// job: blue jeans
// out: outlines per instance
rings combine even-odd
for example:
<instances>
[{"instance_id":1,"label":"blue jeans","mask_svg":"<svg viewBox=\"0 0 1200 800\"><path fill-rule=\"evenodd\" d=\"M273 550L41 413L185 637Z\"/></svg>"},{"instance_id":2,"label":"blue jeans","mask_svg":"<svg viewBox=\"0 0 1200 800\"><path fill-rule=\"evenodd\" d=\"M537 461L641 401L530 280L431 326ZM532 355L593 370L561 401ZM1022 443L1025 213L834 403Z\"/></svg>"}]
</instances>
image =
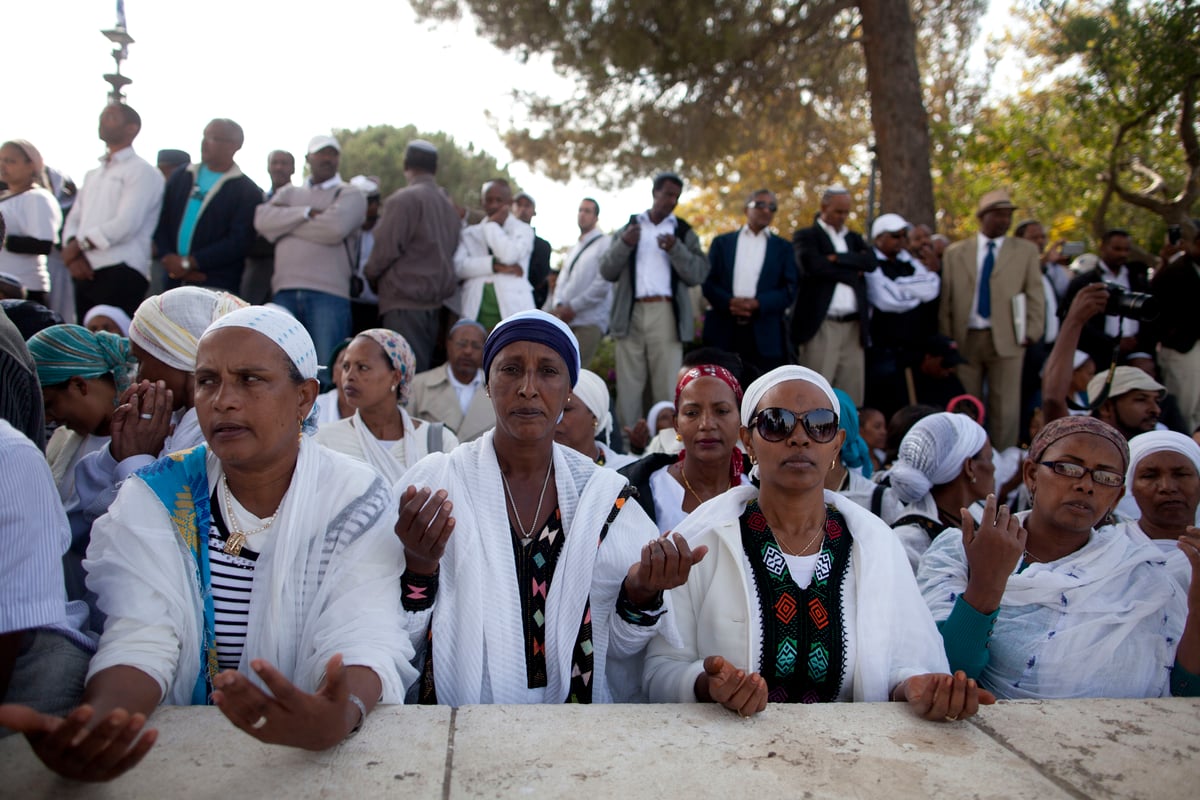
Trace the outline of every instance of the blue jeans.
<instances>
[{"instance_id":1,"label":"blue jeans","mask_svg":"<svg viewBox=\"0 0 1200 800\"><path fill-rule=\"evenodd\" d=\"M319 375L323 390L332 387L331 376L333 366L329 361L336 346L351 334L351 312L350 299L310 290L287 289L276 293L271 301L289 310L305 327L313 339L320 368Z\"/></svg>"}]
</instances>

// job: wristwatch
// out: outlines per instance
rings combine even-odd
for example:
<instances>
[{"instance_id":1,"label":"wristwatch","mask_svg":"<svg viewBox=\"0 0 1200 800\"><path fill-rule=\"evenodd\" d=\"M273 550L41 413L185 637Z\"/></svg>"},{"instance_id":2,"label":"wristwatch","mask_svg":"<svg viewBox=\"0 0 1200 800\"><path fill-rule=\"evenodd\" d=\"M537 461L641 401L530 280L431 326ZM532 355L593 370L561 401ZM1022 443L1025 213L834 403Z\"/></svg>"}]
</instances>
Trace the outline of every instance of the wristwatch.
<instances>
[{"instance_id":1,"label":"wristwatch","mask_svg":"<svg viewBox=\"0 0 1200 800\"><path fill-rule=\"evenodd\" d=\"M183 256L180 260L180 268L185 272L190 271L192 264L189 256Z\"/></svg>"}]
</instances>

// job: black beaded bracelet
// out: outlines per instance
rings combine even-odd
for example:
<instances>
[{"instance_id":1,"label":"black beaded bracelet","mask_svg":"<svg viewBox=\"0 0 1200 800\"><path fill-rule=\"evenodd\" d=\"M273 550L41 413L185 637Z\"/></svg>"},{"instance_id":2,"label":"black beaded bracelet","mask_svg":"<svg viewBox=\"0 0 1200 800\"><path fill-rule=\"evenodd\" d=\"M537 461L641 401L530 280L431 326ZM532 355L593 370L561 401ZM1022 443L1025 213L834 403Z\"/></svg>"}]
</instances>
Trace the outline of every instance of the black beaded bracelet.
<instances>
[{"instance_id":1,"label":"black beaded bracelet","mask_svg":"<svg viewBox=\"0 0 1200 800\"><path fill-rule=\"evenodd\" d=\"M623 581L618 596L616 606L616 611L619 617L628 623L636 626L647 627L655 625L663 612L659 611L664 606L664 595L661 591L657 594L655 602L650 609L642 609L633 604L627 594L624 582ZM650 613L655 611L660 613Z\"/></svg>"}]
</instances>

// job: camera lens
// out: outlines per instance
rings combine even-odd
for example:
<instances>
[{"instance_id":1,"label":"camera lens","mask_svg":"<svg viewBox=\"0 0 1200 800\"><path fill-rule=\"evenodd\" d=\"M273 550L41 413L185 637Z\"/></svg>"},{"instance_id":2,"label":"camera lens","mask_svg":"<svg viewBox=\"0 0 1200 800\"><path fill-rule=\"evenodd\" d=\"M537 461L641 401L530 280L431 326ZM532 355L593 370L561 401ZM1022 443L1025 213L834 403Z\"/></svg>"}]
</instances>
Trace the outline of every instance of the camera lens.
<instances>
[{"instance_id":1,"label":"camera lens","mask_svg":"<svg viewBox=\"0 0 1200 800\"><path fill-rule=\"evenodd\" d=\"M1105 310L1105 315L1122 317L1143 322L1157 319L1159 312L1158 302L1152 294L1127 291L1119 284L1107 283L1109 297Z\"/></svg>"}]
</instances>

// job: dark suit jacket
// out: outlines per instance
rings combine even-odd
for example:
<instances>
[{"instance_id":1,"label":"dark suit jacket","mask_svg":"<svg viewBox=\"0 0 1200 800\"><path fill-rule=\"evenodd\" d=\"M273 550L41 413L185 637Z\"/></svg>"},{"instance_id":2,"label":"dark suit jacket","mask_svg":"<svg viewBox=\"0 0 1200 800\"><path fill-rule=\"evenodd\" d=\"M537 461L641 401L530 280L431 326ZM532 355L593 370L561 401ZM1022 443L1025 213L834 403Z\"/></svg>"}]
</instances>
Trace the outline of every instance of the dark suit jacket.
<instances>
[{"instance_id":1,"label":"dark suit jacket","mask_svg":"<svg viewBox=\"0 0 1200 800\"><path fill-rule=\"evenodd\" d=\"M1108 336L1105 331L1106 314L1098 314L1087 321L1080 335L1079 349L1090 355L1098 371L1102 370L1112 361L1113 348L1119 343L1116 338ZM1085 286L1104 280L1101 266L1096 267L1075 277L1069 284L1064 300L1059 309L1060 317L1065 318L1066 312L1077 293ZM1128 262L1126 266L1129 272L1131 292L1150 293L1147 265L1138 262ZM1154 352L1154 346L1152 326L1140 322L1137 337L1139 351Z\"/></svg>"},{"instance_id":2,"label":"dark suit jacket","mask_svg":"<svg viewBox=\"0 0 1200 800\"><path fill-rule=\"evenodd\" d=\"M752 319L755 340L760 354L765 360L789 357L788 333L785 326L785 314L796 299L799 276L793 249L785 239L773 234L768 238L764 261L757 285L755 295L759 302L759 309ZM734 268L739 230L721 235L714 239L709 251L710 271L702 286L703 294L712 307L705 317L703 337L704 344L729 349L736 321L728 311L732 295Z\"/></svg>"},{"instance_id":3,"label":"dark suit jacket","mask_svg":"<svg viewBox=\"0 0 1200 800\"><path fill-rule=\"evenodd\" d=\"M196 285L238 293L247 252L255 239L254 216L256 207L263 202L263 192L252 180L239 173L222 181L215 194L204 206L194 228L190 251L197 263L197 268L206 275L206 281ZM178 233L192 189L194 177L191 169L179 169L167 180L159 222L153 238L159 257L177 253ZM168 289L180 285L178 281L168 280Z\"/></svg>"},{"instance_id":4,"label":"dark suit jacket","mask_svg":"<svg viewBox=\"0 0 1200 800\"><path fill-rule=\"evenodd\" d=\"M876 269L874 256L860 234L851 231L846 234L847 253L836 253L832 240L815 221L813 226L795 232L793 240L800 276L800 286L792 321L793 342L798 345L810 341L824 322L836 285L843 282L854 289L864 324L860 325L863 347L868 345L867 312L869 308L864 273ZM837 254L836 261L830 261L827 256Z\"/></svg>"},{"instance_id":5,"label":"dark suit jacket","mask_svg":"<svg viewBox=\"0 0 1200 800\"><path fill-rule=\"evenodd\" d=\"M1200 338L1200 316L1196 308L1196 300L1200 295L1200 264L1185 255L1157 270L1151 283L1151 290L1159 304L1160 314L1151 327L1155 340L1161 342L1163 346L1181 353L1189 352Z\"/></svg>"},{"instance_id":6,"label":"dark suit jacket","mask_svg":"<svg viewBox=\"0 0 1200 800\"><path fill-rule=\"evenodd\" d=\"M548 241L535 235L533 247L527 271L528 279L532 287L535 307L539 309L544 305L549 291L548 278L551 270L550 263L552 248Z\"/></svg>"}]
</instances>

